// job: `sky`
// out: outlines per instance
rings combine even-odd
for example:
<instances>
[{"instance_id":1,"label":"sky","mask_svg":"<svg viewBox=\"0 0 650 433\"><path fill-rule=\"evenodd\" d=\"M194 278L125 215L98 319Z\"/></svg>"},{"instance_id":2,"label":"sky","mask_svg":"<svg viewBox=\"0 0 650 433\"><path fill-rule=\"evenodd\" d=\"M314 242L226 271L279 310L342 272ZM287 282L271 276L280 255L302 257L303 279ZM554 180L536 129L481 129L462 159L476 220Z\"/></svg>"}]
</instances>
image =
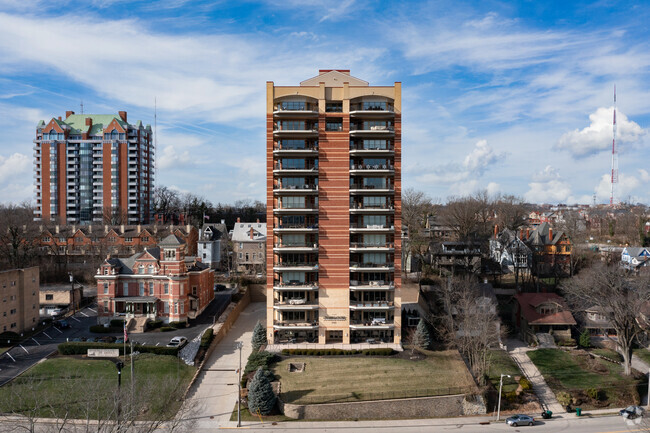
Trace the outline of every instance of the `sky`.
<instances>
[{"instance_id":1,"label":"sky","mask_svg":"<svg viewBox=\"0 0 650 433\"><path fill-rule=\"evenodd\" d=\"M291 86L317 75L319 69L350 69L352 75L379 86L402 82L403 109L403 186L422 190L439 202L483 189L492 194L512 194L534 203L609 203L610 191L613 95L616 85L619 159L619 179L615 194L618 201L650 203L650 140L648 133L650 106L650 9L645 1L495 1L251 0L229 1L145 0L88 0L80 1L0 0L0 203L34 200L33 143L37 122L64 115L69 110L97 114L128 112L129 121L140 120L153 126L157 106L157 184L198 195L216 203L265 199L265 82Z\"/></svg>"}]
</instances>

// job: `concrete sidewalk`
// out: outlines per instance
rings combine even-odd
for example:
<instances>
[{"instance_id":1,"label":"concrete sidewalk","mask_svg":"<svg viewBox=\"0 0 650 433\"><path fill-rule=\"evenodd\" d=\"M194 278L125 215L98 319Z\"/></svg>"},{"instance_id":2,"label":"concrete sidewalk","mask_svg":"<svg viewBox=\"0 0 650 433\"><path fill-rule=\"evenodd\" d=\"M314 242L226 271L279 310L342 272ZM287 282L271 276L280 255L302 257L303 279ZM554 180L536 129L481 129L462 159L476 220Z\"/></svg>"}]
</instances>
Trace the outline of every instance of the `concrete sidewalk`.
<instances>
[{"instance_id":1,"label":"concrete sidewalk","mask_svg":"<svg viewBox=\"0 0 650 433\"><path fill-rule=\"evenodd\" d=\"M511 357L519 367L522 372L531 383L533 387L533 391L537 396L543 408L550 410L555 414L566 413L565 409L560 405L551 389L546 383L543 377L535 365L528 356L527 352L530 350L524 342L517 340L508 340L507 343L508 352Z\"/></svg>"},{"instance_id":2,"label":"concrete sidewalk","mask_svg":"<svg viewBox=\"0 0 650 433\"><path fill-rule=\"evenodd\" d=\"M240 315L225 337L218 345L206 363L198 378L193 392L188 398L197 411L201 414L198 422L203 426L207 423L211 427L231 426L230 417L237 401L238 385L238 373L240 354L236 344L242 341L241 362L242 368L246 365L247 359L252 351L251 337L253 329L257 321L265 322L266 303L251 303Z\"/></svg>"}]
</instances>

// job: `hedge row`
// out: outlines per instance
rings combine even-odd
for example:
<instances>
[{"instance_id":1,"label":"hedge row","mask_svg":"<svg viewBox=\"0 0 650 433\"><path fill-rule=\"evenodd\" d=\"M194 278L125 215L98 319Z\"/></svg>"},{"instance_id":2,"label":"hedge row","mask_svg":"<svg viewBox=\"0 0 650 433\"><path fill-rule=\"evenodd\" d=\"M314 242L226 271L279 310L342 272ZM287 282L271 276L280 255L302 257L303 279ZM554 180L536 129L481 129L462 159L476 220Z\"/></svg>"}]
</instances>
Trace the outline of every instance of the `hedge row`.
<instances>
[{"instance_id":1,"label":"hedge row","mask_svg":"<svg viewBox=\"0 0 650 433\"><path fill-rule=\"evenodd\" d=\"M119 328L117 327L123 328L125 323L124 319L113 319L111 320L110 321L110 327L112 327Z\"/></svg>"},{"instance_id":2,"label":"hedge row","mask_svg":"<svg viewBox=\"0 0 650 433\"><path fill-rule=\"evenodd\" d=\"M176 328L168 326L162 326L160 329L161 332L170 332L176 330Z\"/></svg>"},{"instance_id":3,"label":"hedge row","mask_svg":"<svg viewBox=\"0 0 650 433\"><path fill-rule=\"evenodd\" d=\"M203 334L201 338L201 340L200 347L206 349L208 348L213 338L214 333L213 328L208 328Z\"/></svg>"},{"instance_id":4,"label":"hedge row","mask_svg":"<svg viewBox=\"0 0 650 433\"><path fill-rule=\"evenodd\" d=\"M168 323L168 326L171 327L178 329L186 328L187 326L187 322L182 321L172 321Z\"/></svg>"},{"instance_id":5,"label":"hedge row","mask_svg":"<svg viewBox=\"0 0 650 433\"><path fill-rule=\"evenodd\" d=\"M393 348L378 348L374 349L354 350L330 349L282 349L282 355L295 355L318 356L331 356L354 355L362 354L368 356L372 355L379 356L390 356L394 354Z\"/></svg>"},{"instance_id":6,"label":"hedge row","mask_svg":"<svg viewBox=\"0 0 650 433\"><path fill-rule=\"evenodd\" d=\"M123 328L122 326L118 327L108 326L110 327L105 327L102 325L93 325L91 326L90 327L90 332L95 333L118 333L123 332Z\"/></svg>"},{"instance_id":7,"label":"hedge row","mask_svg":"<svg viewBox=\"0 0 650 433\"><path fill-rule=\"evenodd\" d=\"M278 358L275 354L265 351L258 352L253 352L249 355L247 363L244 370L244 375L248 375L248 374L256 371L259 367L263 367L265 369L269 369L270 365L277 362Z\"/></svg>"},{"instance_id":8,"label":"hedge row","mask_svg":"<svg viewBox=\"0 0 650 433\"><path fill-rule=\"evenodd\" d=\"M66 342L58 345L58 352L62 355L86 355L88 349L119 349L120 355L124 355L124 345L120 343L104 343L82 342ZM168 355L177 356L179 349L178 347L154 346L134 345L134 352L147 353L151 353L159 355ZM126 344L126 353L130 354L130 345Z\"/></svg>"},{"instance_id":9,"label":"hedge row","mask_svg":"<svg viewBox=\"0 0 650 433\"><path fill-rule=\"evenodd\" d=\"M154 320L156 321L152 321L146 322L146 328L149 329L156 329L162 327L164 323L162 320Z\"/></svg>"}]
</instances>

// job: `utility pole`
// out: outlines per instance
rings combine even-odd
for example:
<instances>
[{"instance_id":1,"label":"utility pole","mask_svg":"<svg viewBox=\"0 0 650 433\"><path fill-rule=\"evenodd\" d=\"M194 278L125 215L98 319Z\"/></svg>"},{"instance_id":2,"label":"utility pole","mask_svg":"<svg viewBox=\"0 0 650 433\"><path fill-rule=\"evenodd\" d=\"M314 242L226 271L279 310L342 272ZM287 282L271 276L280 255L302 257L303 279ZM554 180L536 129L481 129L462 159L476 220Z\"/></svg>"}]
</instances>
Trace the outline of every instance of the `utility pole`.
<instances>
[{"instance_id":1,"label":"utility pole","mask_svg":"<svg viewBox=\"0 0 650 433\"><path fill-rule=\"evenodd\" d=\"M71 285L72 304L73 308L73 317L75 313L76 315L75 293L74 295L74 278L72 274L73 273L69 273L69 277Z\"/></svg>"},{"instance_id":2,"label":"utility pole","mask_svg":"<svg viewBox=\"0 0 650 433\"><path fill-rule=\"evenodd\" d=\"M131 390L132 396L134 396L135 382L134 369L133 348L133 341L131 338L130 343L130 355L131 361L130 365L131 369Z\"/></svg>"},{"instance_id":3,"label":"utility pole","mask_svg":"<svg viewBox=\"0 0 650 433\"><path fill-rule=\"evenodd\" d=\"M647 402L647 407L650 411L650 370L649 368L648 375L648 385Z\"/></svg>"},{"instance_id":4,"label":"utility pole","mask_svg":"<svg viewBox=\"0 0 650 433\"><path fill-rule=\"evenodd\" d=\"M118 372L118 399L117 414L118 420L120 415L121 409L121 394L120 396L121 390L121 371L124 366L124 363L118 360L116 363L116 367Z\"/></svg>"},{"instance_id":5,"label":"utility pole","mask_svg":"<svg viewBox=\"0 0 650 433\"><path fill-rule=\"evenodd\" d=\"M241 406L240 408L241 402L241 378L242 370L241 361L243 342L238 342L239 355L238 384L238 395L237 404L238 410L237 408L238 413L237 418L237 427L241 427Z\"/></svg>"}]
</instances>

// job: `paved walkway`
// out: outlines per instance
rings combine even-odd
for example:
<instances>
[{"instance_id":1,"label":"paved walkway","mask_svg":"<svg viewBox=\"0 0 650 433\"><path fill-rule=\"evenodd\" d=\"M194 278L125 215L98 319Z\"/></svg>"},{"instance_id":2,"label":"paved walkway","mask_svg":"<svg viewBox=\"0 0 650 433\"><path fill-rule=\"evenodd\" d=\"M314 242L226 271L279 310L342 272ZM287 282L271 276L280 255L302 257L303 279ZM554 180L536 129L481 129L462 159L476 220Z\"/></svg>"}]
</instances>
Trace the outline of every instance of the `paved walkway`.
<instances>
[{"instance_id":1,"label":"paved walkway","mask_svg":"<svg viewBox=\"0 0 650 433\"><path fill-rule=\"evenodd\" d=\"M526 377L532 384L534 393L537 395L543 408L550 410L555 414L566 413L565 409L560 405L551 389L546 383L543 377L537 368L528 356L527 352L530 350L524 342L517 340L508 340L507 343L508 352L511 357L517 364Z\"/></svg>"},{"instance_id":2,"label":"paved walkway","mask_svg":"<svg viewBox=\"0 0 650 433\"><path fill-rule=\"evenodd\" d=\"M205 364L203 369L198 378L193 391L189 397L192 404L200 415L198 422L202 426L219 427L232 425L229 421L237 400L238 386L239 351L237 347L238 342L243 342L243 347L241 353L241 364L243 369L252 350L251 339L253 329L258 320L265 322L266 303L251 303L240 315L234 325L219 344Z\"/></svg>"}]
</instances>

